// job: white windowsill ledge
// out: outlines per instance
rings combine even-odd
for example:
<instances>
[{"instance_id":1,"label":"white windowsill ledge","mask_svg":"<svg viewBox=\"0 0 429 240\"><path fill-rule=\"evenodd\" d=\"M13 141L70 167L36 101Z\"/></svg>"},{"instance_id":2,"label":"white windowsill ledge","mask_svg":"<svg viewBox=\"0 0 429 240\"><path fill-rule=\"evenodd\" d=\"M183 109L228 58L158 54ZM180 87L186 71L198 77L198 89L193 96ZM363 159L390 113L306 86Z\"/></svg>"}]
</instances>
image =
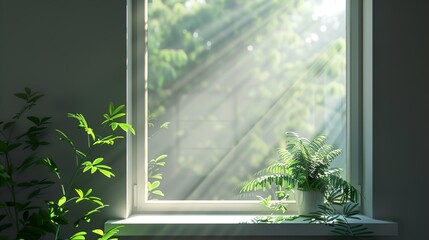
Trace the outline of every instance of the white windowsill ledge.
<instances>
[{"instance_id":1,"label":"white windowsill ledge","mask_svg":"<svg viewBox=\"0 0 429 240\"><path fill-rule=\"evenodd\" d=\"M110 220L105 223L105 229L106 231L114 227L122 225L118 236L323 236L336 235L331 232L332 228L321 224L310 224L300 219L277 224L251 223L255 215L134 215L126 219L120 220ZM394 236L398 234L398 225L394 222L373 219L359 214L360 220L351 220L352 224L362 224L372 231L374 236Z\"/></svg>"}]
</instances>

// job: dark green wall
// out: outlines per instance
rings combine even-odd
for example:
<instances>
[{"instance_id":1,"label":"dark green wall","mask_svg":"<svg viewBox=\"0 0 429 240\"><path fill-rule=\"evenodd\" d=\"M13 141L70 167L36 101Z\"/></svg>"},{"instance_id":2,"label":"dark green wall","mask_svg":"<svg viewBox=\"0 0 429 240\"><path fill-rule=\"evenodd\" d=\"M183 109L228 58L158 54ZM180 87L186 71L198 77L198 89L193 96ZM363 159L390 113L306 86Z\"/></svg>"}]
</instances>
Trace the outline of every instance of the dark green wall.
<instances>
[{"instance_id":1,"label":"dark green wall","mask_svg":"<svg viewBox=\"0 0 429 240\"><path fill-rule=\"evenodd\" d=\"M35 110L43 115L53 117L53 128L68 129L76 133L76 123L66 117L68 112L85 114L92 125L102 121L102 114L106 111L110 101L119 104L125 104L126 84L126 1L118 0L109 1L102 0L0 0L0 119L13 114L19 107L12 94L28 87L46 94ZM115 202L98 220L92 219L93 226L102 227L106 219L123 217L125 189L125 144L120 144L113 150L105 150L106 161L110 163L118 176L112 180L99 177L80 180L82 187L93 187L107 204ZM69 175L74 162L73 154L64 142L59 143L57 134L51 129L52 134L48 137L52 143L46 153L58 163L64 179ZM72 139L81 143L86 141L82 134L71 134ZM51 194L56 196L61 192L58 187Z\"/></svg>"},{"instance_id":2,"label":"dark green wall","mask_svg":"<svg viewBox=\"0 0 429 240\"><path fill-rule=\"evenodd\" d=\"M374 0L374 63L373 88L374 170L374 216L395 220L399 223L400 239L429 239L429 221L427 216L429 212L428 204L429 200L428 174L429 158L427 151L429 147L429 93L429 31L427 27L429 22L429 1Z\"/></svg>"}]
</instances>

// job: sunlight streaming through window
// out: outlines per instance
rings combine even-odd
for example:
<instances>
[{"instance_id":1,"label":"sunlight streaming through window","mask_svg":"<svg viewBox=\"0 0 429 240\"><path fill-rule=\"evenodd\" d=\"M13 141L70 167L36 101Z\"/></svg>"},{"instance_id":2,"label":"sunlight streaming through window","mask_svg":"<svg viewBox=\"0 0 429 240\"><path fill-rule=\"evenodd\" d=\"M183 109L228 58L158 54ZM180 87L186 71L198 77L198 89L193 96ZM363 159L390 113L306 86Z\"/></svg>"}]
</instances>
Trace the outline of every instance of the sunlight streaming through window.
<instances>
[{"instance_id":1,"label":"sunlight streaming through window","mask_svg":"<svg viewBox=\"0 0 429 240\"><path fill-rule=\"evenodd\" d=\"M158 162L166 162L150 169L149 180L152 191L148 200L257 200L257 195L271 194L259 192L240 194L240 186L256 172L277 159L277 150L283 143L284 131L294 131L310 139L321 133L327 134L335 147L343 149L343 153L332 165L346 169L346 24L345 1L339 0L270 0L187 0L154 0L149 4L148 17L148 103L149 113L148 154L149 160L164 156Z\"/></svg>"}]
</instances>

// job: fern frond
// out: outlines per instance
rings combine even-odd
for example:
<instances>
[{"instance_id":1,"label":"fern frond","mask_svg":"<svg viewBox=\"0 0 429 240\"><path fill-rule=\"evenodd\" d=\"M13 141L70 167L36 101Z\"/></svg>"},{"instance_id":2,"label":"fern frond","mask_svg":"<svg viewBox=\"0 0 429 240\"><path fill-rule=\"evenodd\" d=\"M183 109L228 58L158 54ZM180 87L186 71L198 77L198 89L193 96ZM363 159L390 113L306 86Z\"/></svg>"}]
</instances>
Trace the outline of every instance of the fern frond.
<instances>
[{"instance_id":1,"label":"fern frond","mask_svg":"<svg viewBox=\"0 0 429 240\"><path fill-rule=\"evenodd\" d=\"M359 207L359 203L355 203L351 202L353 203L347 203L343 208L343 214L347 217L351 217L360 213Z\"/></svg>"},{"instance_id":2,"label":"fern frond","mask_svg":"<svg viewBox=\"0 0 429 240\"><path fill-rule=\"evenodd\" d=\"M341 177L341 176L343 172L344 171L340 168L330 168L332 169L328 169L326 173L326 175L334 175L340 177Z\"/></svg>"},{"instance_id":3,"label":"fern frond","mask_svg":"<svg viewBox=\"0 0 429 240\"><path fill-rule=\"evenodd\" d=\"M289 187L293 188L296 184L296 181L288 175L282 174L271 174L273 175L268 175L259 177L246 183L245 183L240 192L245 192L261 190L265 191L268 188L272 188L272 184L274 184L277 186Z\"/></svg>"},{"instance_id":4,"label":"fern frond","mask_svg":"<svg viewBox=\"0 0 429 240\"><path fill-rule=\"evenodd\" d=\"M313 180L314 181L309 182L309 189L311 189L323 192L325 191L327 184L327 179L318 177Z\"/></svg>"},{"instance_id":5,"label":"fern frond","mask_svg":"<svg viewBox=\"0 0 429 240\"><path fill-rule=\"evenodd\" d=\"M314 154L318 152L322 147L326 146L327 136L322 134L317 136L309 143L308 148L311 154Z\"/></svg>"},{"instance_id":6,"label":"fern frond","mask_svg":"<svg viewBox=\"0 0 429 240\"><path fill-rule=\"evenodd\" d=\"M284 148L279 148L277 152L278 152L279 160L283 162L287 162L292 160L293 159L293 155L288 150Z\"/></svg>"},{"instance_id":7,"label":"fern frond","mask_svg":"<svg viewBox=\"0 0 429 240\"><path fill-rule=\"evenodd\" d=\"M331 161L341 155L342 152L341 149L337 149L333 150L326 154L326 160Z\"/></svg>"},{"instance_id":8,"label":"fern frond","mask_svg":"<svg viewBox=\"0 0 429 240\"><path fill-rule=\"evenodd\" d=\"M300 148L301 144L302 146L302 141L300 136L297 133L293 132L286 132L285 134L285 138L286 148L291 152L293 152Z\"/></svg>"},{"instance_id":9,"label":"fern frond","mask_svg":"<svg viewBox=\"0 0 429 240\"><path fill-rule=\"evenodd\" d=\"M328 176L329 180L329 187L333 189L337 189L341 191L342 193L341 198L335 200L339 201L343 203L350 200L350 201L357 202L359 195L359 193L356 188L355 188L349 183L347 181L343 179L339 176L334 175L330 175Z\"/></svg>"},{"instance_id":10,"label":"fern frond","mask_svg":"<svg viewBox=\"0 0 429 240\"><path fill-rule=\"evenodd\" d=\"M265 173L282 174L287 174L288 172L288 164L283 162L279 162L274 164L273 164L269 166L265 169L264 170Z\"/></svg>"}]
</instances>

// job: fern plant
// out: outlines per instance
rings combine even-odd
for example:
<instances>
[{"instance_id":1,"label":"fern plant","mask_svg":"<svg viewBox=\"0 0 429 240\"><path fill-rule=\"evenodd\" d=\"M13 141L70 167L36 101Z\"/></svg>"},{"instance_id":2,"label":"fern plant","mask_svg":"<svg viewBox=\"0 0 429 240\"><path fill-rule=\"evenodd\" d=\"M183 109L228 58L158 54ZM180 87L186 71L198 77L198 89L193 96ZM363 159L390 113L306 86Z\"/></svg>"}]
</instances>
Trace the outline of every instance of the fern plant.
<instances>
[{"instance_id":1,"label":"fern plant","mask_svg":"<svg viewBox=\"0 0 429 240\"><path fill-rule=\"evenodd\" d=\"M349 219L358 219L359 205L357 202L359 193L353 186L341 177L342 169L330 167L331 162L341 154L341 150L335 148L331 145L327 144L327 135L320 135L311 140L301 137L297 134L292 132L286 132L285 137L285 146L278 150L279 161L270 165L256 174L258 177L245 183L240 191L245 192L261 190L263 191L274 187L280 200L279 202L271 202L271 195L266 198L262 198L260 203L274 211L281 211L285 214L286 210L282 196L287 196L286 192L293 189L305 191L318 191L324 194L324 203L318 206L318 210L307 215L293 216L272 216L255 218L254 222L269 222L276 223L293 220L299 217L303 218L311 223L322 223L333 227L333 232L345 236L358 236L372 234L362 225L350 225Z\"/></svg>"},{"instance_id":2,"label":"fern plant","mask_svg":"<svg viewBox=\"0 0 429 240\"><path fill-rule=\"evenodd\" d=\"M341 154L341 149L336 149L331 145L327 144L327 135L319 135L310 141L293 132L286 132L285 137L285 147L279 148L278 151L279 161L270 165L256 174L258 177L245 183L240 192L245 192L261 190L264 191L268 188L275 187L277 191L286 191L294 189L305 191L318 191L324 193L334 189L342 193L334 200L337 202L357 201L358 197L358 192L353 186L341 177L342 169L338 168L330 168L331 161Z\"/></svg>"}]
</instances>

